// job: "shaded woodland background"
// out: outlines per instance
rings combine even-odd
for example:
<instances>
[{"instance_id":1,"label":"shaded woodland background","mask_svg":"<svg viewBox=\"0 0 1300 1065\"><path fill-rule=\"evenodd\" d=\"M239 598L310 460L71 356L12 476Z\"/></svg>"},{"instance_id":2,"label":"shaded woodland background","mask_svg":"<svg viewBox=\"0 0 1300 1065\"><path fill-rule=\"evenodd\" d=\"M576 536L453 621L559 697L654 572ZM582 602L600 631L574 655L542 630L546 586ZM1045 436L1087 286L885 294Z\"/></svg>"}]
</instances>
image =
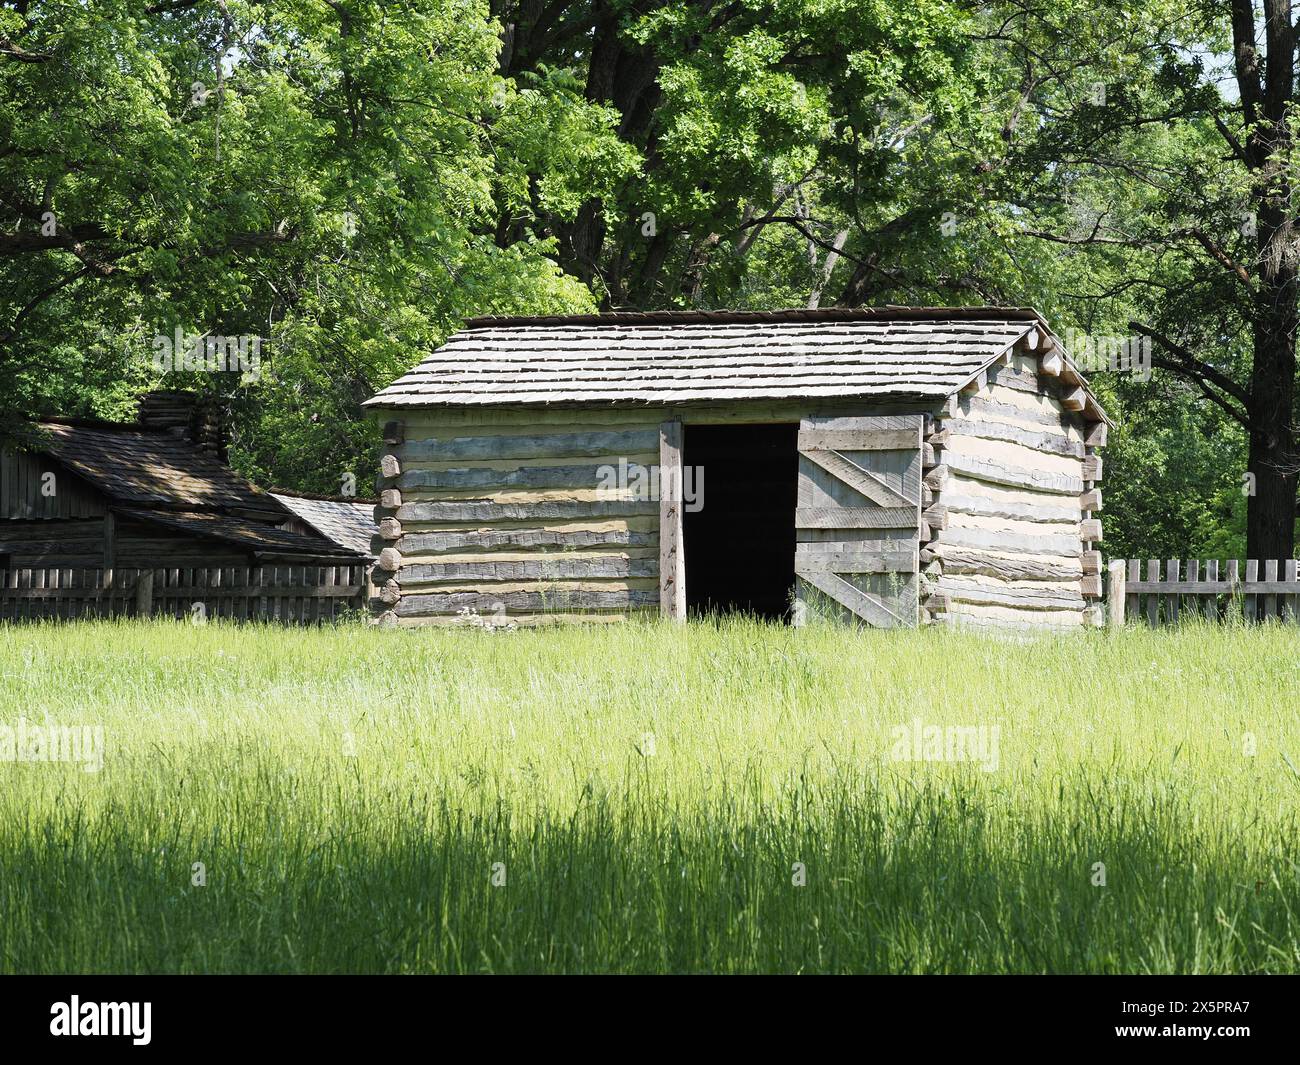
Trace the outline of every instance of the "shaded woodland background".
<instances>
[{"instance_id":1,"label":"shaded woodland background","mask_svg":"<svg viewBox=\"0 0 1300 1065\"><path fill-rule=\"evenodd\" d=\"M1106 455L1106 550L1114 556L1289 557L1294 549L1297 451L1293 428L1298 255L1292 199L1295 32L1290 3L1250 0L969 4L949 0L689 3L316 0L74 3L0 0L0 433L20 438L32 413L129 417L139 392L160 384L218 392L233 407L235 465L263 484L334 493L350 472L367 491L377 436L357 406L473 315L630 309L989 303L1036 306L1058 330L1151 343L1154 373L1096 372L1092 380L1119 424ZM263 339L261 374L156 372L152 339L184 332Z\"/></svg>"}]
</instances>

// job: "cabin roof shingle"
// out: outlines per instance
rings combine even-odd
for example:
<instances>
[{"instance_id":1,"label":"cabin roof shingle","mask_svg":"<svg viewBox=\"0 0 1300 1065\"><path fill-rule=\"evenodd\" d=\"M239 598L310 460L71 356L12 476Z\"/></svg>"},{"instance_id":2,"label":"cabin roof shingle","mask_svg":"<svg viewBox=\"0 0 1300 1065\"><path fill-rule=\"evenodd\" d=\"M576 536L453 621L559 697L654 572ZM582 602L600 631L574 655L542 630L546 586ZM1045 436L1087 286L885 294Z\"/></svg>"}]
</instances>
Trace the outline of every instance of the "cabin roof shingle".
<instances>
[{"instance_id":1,"label":"cabin roof shingle","mask_svg":"<svg viewBox=\"0 0 1300 1065\"><path fill-rule=\"evenodd\" d=\"M618 312L596 315L474 319L418 365L365 403L368 407L409 407L638 402L652 404L737 400L889 398L947 398L1032 331L1051 332L1035 310L1024 308L830 308L821 310Z\"/></svg>"},{"instance_id":2,"label":"cabin roof shingle","mask_svg":"<svg viewBox=\"0 0 1300 1065\"><path fill-rule=\"evenodd\" d=\"M290 493L274 492L275 498L308 525L331 540L368 556L372 554L372 540L377 532L373 502L358 502L310 497Z\"/></svg>"},{"instance_id":3,"label":"cabin roof shingle","mask_svg":"<svg viewBox=\"0 0 1300 1065\"><path fill-rule=\"evenodd\" d=\"M41 448L117 502L196 509L215 508L266 515L268 521L284 515L273 496L258 489L215 458L175 435L130 425L121 426L105 423L96 425L48 421L40 423L46 437Z\"/></svg>"}]
</instances>

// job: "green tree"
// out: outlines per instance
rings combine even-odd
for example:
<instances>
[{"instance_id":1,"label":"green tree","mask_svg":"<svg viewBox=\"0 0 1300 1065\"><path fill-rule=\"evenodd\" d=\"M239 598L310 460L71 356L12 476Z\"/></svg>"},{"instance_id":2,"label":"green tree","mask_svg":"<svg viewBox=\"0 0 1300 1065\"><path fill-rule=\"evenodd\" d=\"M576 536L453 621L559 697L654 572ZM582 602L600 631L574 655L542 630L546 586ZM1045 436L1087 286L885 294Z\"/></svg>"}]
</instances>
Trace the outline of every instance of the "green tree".
<instances>
[{"instance_id":1,"label":"green tree","mask_svg":"<svg viewBox=\"0 0 1300 1065\"><path fill-rule=\"evenodd\" d=\"M222 0L144 4L118 0L79 5L34 1L0 4L0 350L10 382L0 406L11 426L35 411L121 415L134 395L155 381L153 339L174 331L265 340L260 376L175 374L168 380L226 392L240 416L236 452L249 471L265 479L335 492L342 473L367 469L371 439L356 406L472 313L584 310L595 306L588 289L554 264L554 243L540 237L496 243L488 235L500 211L533 211L519 175L528 173L537 207L560 219L577 210L572 183L597 190L636 171L638 156L613 134L614 113L585 101L564 78L502 79L498 67L499 31L480 4L438 0L259 3Z\"/></svg>"},{"instance_id":2,"label":"green tree","mask_svg":"<svg viewBox=\"0 0 1300 1065\"><path fill-rule=\"evenodd\" d=\"M1110 2L1103 21L1094 3L1063 3L1046 10L1013 0L991 7L985 38L1001 64L1003 107L1018 117L996 169L1007 176L998 191L1021 233L1058 246L1072 265L1073 289L1086 318L1152 343L1156 370L1182 380L1234 424L1247 452L1230 479L1249 473L1245 549L1252 558L1290 557L1294 553L1297 466L1293 415L1296 389L1297 247L1290 178L1296 164L1293 131L1295 36L1289 5L1278 0L1179 0L1151 3ZM1221 471L1212 467L1201 470L1203 484L1218 484ZM1186 408L1175 405L1166 424L1179 424ZM1165 457L1187 457L1179 447Z\"/></svg>"}]
</instances>

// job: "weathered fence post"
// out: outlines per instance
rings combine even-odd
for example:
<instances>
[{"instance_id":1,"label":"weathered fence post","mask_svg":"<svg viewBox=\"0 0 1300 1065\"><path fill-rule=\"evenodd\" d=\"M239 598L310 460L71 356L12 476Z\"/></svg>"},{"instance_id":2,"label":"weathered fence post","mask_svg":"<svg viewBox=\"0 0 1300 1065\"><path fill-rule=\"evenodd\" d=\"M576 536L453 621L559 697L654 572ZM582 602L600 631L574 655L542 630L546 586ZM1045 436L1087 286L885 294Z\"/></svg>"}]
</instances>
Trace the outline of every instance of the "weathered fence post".
<instances>
[{"instance_id":1,"label":"weathered fence post","mask_svg":"<svg viewBox=\"0 0 1300 1065\"><path fill-rule=\"evenodd\" d=\"M136 614L138 618L148 618L152 615L153 583L154 574L152 569L145 569L140 572L136 586Z\"/></svg>"},{"instance_id":2,"label":"weathered fence post","mask_svg":"<svg viewBox=\"0 0 1300 1065\"><path fill-rule=\"evenodd\" d=\"M1126 601L1126 560L1111 560L1108 565L1107 602L1108 625L1112 628L1123 627L1125 623Z\"/></svg>"}]
</instances>

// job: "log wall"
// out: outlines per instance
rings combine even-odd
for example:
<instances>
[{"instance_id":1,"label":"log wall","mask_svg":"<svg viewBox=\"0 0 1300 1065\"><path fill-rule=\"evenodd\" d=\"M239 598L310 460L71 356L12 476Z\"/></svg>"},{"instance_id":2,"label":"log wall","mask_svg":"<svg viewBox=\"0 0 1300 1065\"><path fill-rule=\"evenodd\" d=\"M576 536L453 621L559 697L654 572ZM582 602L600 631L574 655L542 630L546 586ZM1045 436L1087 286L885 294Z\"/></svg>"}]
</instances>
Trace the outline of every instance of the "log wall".
<instances>
[{"instance_id":1,"label":"log wall","mask_svg":"<svg viewBox=\"0 0 1300 1065\"><path fill-rule=\"evenodd\" d=\"M995 627L1070 629L1095 620L1092 599L1100 596L1100 555L1091 549L1101 532L1090 516L1101 504L1095 485L1101 465L1088 438L1105 440L1080 413L1066 408L1071 383L1042 371L1042 353L1020 350L937 413L928 436L930 505L925 514L930 539L922 551L931 620Z\"/></svg>"},{"instance_id":2,"label":"log wall","mask_svg":"<svg viewBox=\"0 0 1300 1065\"><path fill-rule=\"evenodd\" d=\"M478 411L404 411L403 420L385 425L387 448L381 462L378 555L374 576L382 621L409 625L507 621L525 625L576 620L618 620L638 611L659 611L659 501L632 491L604 491L599 473L602 466L658 466L663 411Z\"/></svg>"},{"instance_id":3,"label":"log wall","mask_svg":"<svg viewBox=\"0 0 1300 1065\"><path fill-rule=\"evenodd\" d=\"M1029 350L983 376L978 385L939 408L902 404L740 404L719 406L582 409L436 408L380 413L386 445L381 461L373 611L381 623L409 625L507 622L525 625L582 620L615 620L659 608L660 503L599 490L598 471L603 465L660 463L660 425L677 417L688 425L736 422L798 422L809 415L927 413L921 559L924 620L996 626L1074 628L1086 622L1093 595L1100 595L1100 556L1092 549L1091 513L1100 508L1098 447L1104 442L1104 427L1065 407L1071 383L1042 372L1042 354Z\"/></svg>"}]
</instances>

